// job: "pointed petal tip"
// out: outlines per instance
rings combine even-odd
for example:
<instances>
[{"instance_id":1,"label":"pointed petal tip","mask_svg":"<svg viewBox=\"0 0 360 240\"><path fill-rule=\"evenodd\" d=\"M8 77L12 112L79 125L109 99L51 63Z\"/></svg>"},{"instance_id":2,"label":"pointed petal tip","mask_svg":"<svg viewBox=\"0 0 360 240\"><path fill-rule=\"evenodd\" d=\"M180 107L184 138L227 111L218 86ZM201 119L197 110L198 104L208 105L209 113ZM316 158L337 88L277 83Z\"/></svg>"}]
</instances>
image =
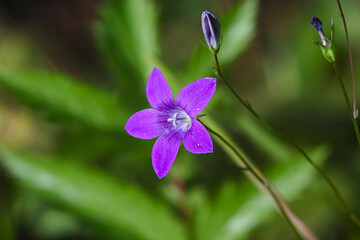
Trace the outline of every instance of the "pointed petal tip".
<instances>
[{"instance_id":1,"label":"pointed petal tip","mask_svg":"<svg viewBox=\"0 0 360 240\"><path fill-rule=\"evenodd\" d=\"M216 84L217 79L215 78L211 78L209 77L208 79Z\"/></svg>"},{"instance_id":2,"label":"pointed petal tip","mask_svg":"<svg viewBox=\"0 0 360 240\"><path fill-rule=\"evenodd\" d=\"M192 153L197 154L212 154L213 153L213 149L203 149L200 151L192 151Z\"/></svg>"},{"instance_id":3,"label":"pointed petal tip","mask_svg":"<svg viewBox=\"0 0 360 240\"><path fill-rule=\"evenodd\" d=\"M152 76L156 76L160 75L163 76L162 72L161 71L161 70L156 67L154 67L151 72L149 76L149 78Z\"/></svg>"},{"instance_id":4,"label":"pointed petal tip","mask_svg":"<svg viewBox=\"0 0 360 240\"><path fill-rule=\"evenodd\" d=\"M155 172L159 180L163 179L167 174L164 174L160 172L156 172L155 170Z\"/></svg>"},{"instance_id":5,"label":"pointed petal tip","mask_svg":"<svg viewBox=\"0 0 360 240\"><path fill-rule=\"evenodd\" d=\"M162 179L169 173L170 169L160 169L156 168L153 164L153 169L158 179L160 180Z\"/></svg>"},{"instance_id":6,"label":"pointed petal tip","mask_svg":"<svg viewBox=\"0 0 360 240\"><path fill-rule=\"evenodd\" d=\"M211 153L209 154L213 153L213 148L211 145L211 149L210 147L207 151L203 152L204 154Z\"/></svg>"},{"instance_id":7,"label":"pointed petal tip","mask_svg":"<svg viewBox=\"0 0 360 240\"><path fill-rule=\"evenodd\" d=\"M202 151L196 152L196 154L209 154L213 153L213 147L211 144L211 147L207 149L203 149Z\"/></svg>"},{"instance_id":8,"label":"pointed petal tip","mask_svg":"<svg viewBox=\"0 0 360 240\"><path fill-rule=\"evenodd\" d=\"M156 67L155 66L152 70L152 72L157 71L161 71Z\"/></svg>"},{"instance_id":9,"label":"pointed petal tip","mask_svg":"<svg viewBox=\"0 0 360 240\"><path fill-rule=\"evenodd\" d=\"M205 15L210 15L214 17L216 16L209 10L207 8L206 10L202 12L203 17Z\"/></svg>"}]
</instances>

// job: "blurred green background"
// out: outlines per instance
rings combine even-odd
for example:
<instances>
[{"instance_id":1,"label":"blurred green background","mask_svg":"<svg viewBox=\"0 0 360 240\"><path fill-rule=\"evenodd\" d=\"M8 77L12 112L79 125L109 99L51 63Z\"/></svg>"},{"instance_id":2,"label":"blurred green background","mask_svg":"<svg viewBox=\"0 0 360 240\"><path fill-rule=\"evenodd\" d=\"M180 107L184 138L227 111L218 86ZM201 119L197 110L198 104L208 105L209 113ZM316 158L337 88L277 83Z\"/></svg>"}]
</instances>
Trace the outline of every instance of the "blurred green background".
<instances>
[{"instance_id":1,"label":"blurred green background","mask_svg":"<svg viewBox=\"0 0 360 240\"><path fill-rule=\"evenodd\" d=\"M0 239L147 239L151 240L174 239L296 239L294 234L267 197L254 186L231 161L225 150L215 142L214 154L194 155L181 148L169 175L159 181L152 169L150 156L154 140L143 140L132 138L123 129L128 118L135 112L149 107L145 94L145 83L153 67L159 68L164 74L175 96L182 87L199 78L213 75L211 68L214 64L211 54L204 46L200 18L202 11L208 9L215 13L221 24L223 43L219 57L225 76L243 98L249 100L258 113L274 127L296 140L331 177L356 213L360 216L360 154L344 100L331 66L312 42L317 33L310 25L311 17L316 16L323 20L325 34L329 34L331 16L335 23L335 36L340 70L350 93L350 73L343 27L335 0L278 0L270 1L250 0L174 1L158 0L68 1L54 0L18 1L0 0ZM216 122L217 130L226 133L265 174L297 214L320 239L360 239L360 233L323 180L291 146L265 131L255 120L229 93L222 83L218 81L217 92L205 110L208 121ZM342 1L348 25L356 76L360 80L360 29L360 0Z\"/></svg>"}]
</instances>

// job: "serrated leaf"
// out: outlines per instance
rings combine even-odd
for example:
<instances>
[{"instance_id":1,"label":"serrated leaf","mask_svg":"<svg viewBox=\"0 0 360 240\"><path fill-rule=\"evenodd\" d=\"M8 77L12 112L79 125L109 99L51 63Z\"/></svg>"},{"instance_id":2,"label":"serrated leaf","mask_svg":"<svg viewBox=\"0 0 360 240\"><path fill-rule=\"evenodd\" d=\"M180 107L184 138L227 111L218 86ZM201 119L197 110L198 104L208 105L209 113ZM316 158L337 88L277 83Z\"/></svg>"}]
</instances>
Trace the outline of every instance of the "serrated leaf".
<instances>
[{"instance_id":1,"label":"serrated leaf","mask_svg":"<svg viewBox=\"0 0 360 240\"><path fill-rule=\"evenodd\" d=\"M1 153L1 161L5 168L20 184L23 188L31 190L45 200L59 206L81 218L101 234L105 234L114 238L120 238L127 236L132 239L166 240L171 239L178 240L185 239L183 230L180 224L169 212L170 210L161 203L152 199L137 187L123 184L101 173L83 166L80 166L73 162L68 162L44 158L32 157L17 153L2 146Z\"/></svg>"},{"instance_id":2,"label":"serrated leaf","mask_svg":"<svg viewBox=\"0 0 360 240\"><path fill-rule=\"evenodd\" d=\"M116 98L105 91L98 88L75 81L67 76L53 73L35 72L26 71L28 72L0 72L0 86L4 87L9 91L15 94L26 103L36 108L44 111L54 117L64 118L78 121L96 129L108 131L122 131L128 115L121 107L118 103Z\"/></svg>"},{"instance_id":3,"label":"serrated leaf","mask_svg":"<svg viewBox=\"0 0 360 240\"><path fill-rule=\"evenodd\" d=\"M257 13L258 15L259 4L259 0L243 0L229 13L223 19L219 19L221 26L221 32L223 41L218 55L222 68L225 68L246 50L255 35ZM199 46L189 62L188 71L187 70L189 76L201 77L207 75L212 72L210 66L214 66L214 60L212 55L207 48L199 44Z\"/></svg>"}]
</instances>

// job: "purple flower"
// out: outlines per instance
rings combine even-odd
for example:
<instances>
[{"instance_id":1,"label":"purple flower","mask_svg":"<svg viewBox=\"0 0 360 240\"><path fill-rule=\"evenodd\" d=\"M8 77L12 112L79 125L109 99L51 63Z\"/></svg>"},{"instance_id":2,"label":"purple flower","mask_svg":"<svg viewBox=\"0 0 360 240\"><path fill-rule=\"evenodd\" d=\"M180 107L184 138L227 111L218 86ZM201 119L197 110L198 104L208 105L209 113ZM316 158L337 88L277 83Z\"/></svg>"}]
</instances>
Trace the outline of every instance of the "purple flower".
<instances>
[{"instance_id":1,"label":"purple flower","mask_svg":"<svg viewBox=\"0 0 360 240\"><path fill-rule=\"evenodd\" d=\"M214 14L208 10L207 10L202 13L201 18L202 22L202 26L204 37L209 47L212 51L218 52L218 51L220 47L221 41L220 24Z\"/></svg>"},{"instance_id":2,"label":"purple flower","mask_svg":"<svg viewBox=\"0 0 360 240\"><path fill-rule=\"evenodd\" d=\"M321 39L323 47L329 47L331 45L331 41L333 40L328 40L323 31L322 24L321 20L318 18L313 16L311 21L310 26L315 28L319 35Z\"/></svg>"},{"instance_id":3,"label":"purple flower","mask_svg":"<svg viewBox=\"0 0 360 240\"><path fill-rule=\"evenodd\" d=\"M159 69L154 68L148 79L146 90L147 98L150 104L155 109L145 109L138 112L131 116L126 124L125 129L131 136L143 139L150 139L158 137L152 149L152 162L153 168L159 179L163 178L169 171L175 159L182 141L184 146L189 152L196 153L212 153L213 149L213 144L209 134L203 125L195 118L206 106L215 92L216 88L216 78L202 78L184 87L179 93L175 101L171 90Z\"/></svg>"}]
</instances>

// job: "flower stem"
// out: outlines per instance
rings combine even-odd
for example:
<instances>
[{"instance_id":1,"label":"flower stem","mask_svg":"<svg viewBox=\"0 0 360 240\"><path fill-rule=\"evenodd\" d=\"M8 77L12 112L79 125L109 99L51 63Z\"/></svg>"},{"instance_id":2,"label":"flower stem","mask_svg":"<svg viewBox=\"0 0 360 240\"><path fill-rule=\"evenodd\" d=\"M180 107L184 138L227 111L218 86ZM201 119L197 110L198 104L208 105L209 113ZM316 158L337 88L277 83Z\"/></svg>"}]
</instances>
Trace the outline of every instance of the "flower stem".
<instances>
[{"instance_id":1,"label":"flower stem","mask_svg":"<svg viewBox=\"0 0 360 240\"><path fill-rule=\"evenodd\" d=\"M348 96L347 92L340 74L337 66L336 62L333 62L332 65L337 76L337 78L341 87L346 103L349 114L353 124L354 129L359 147L360 147L360 138L359 129L357 121L353 116L352 110L349 97Z\"/></svg>"},{"instance_id":2,"label":"flower stem","mask_svg":"<svg viewBox=\"0 0 360 240\"><path fill-rule=\"evenodd\" d=\"M354 213L346 202L333 182L326 174L325 172L321 170L305 151L296 142L286 135L277 130L272 127L262 118L255 112L250 103L242 99L225 79L222 74L217 54L214 54L215 61L216 65L215 73L224 83L236 98L256 119L269 131L276 135L285 140L295 148L315 169L318 173L325 181L329 186L345 209L348 213L350 217L355 224L360 227L360 221L358 217ZM342 87L349 110L351 115L351 109L350 102L347 96L346 91L343 84L335 63L333 65L336 72L338 76L340 84ZM360 140L358 126L356 121L353 117L352 119L357 138L360 146Z\"/></svg>"},{"instance_id":3,"label":"flower stem","mask_svg":"<svg viewBox=\"0 0 360 240\"><path fill-rule=\"evenodd\" d=\"M245 165L246 167L245 169L249 171L253 177L254 176L262 185L262 186L266 188L275 202L281 213L292 229L299 239L304 239L289 217L279 198L279 197L265 177L260 173L258 169L257 169L251 164L250 164L246 158L242 156L240 152L228 141L224 138L218 133L199 120L210 133L218 138L233 151L238 158L241 162L241 164Z\"/></svg>"},{"instance_id":4,"label":"flower stem","mask_svg":"<svg viewBox=\"0 0 360 240\"><path fill-rule=\"evenodd\" d=\"M340 15L342 19L344 27L346 39L348 52L350 68L351 72L352 80L352 84L353 102L353 117L356 119L358 117L358 113L356 105L355 85L355 80L353 64L352 59L350 44L348 33L347 26L344 14L342 8L340 0L337 0L338 6L339 7Z\"/></svg>"}]
</instances>

